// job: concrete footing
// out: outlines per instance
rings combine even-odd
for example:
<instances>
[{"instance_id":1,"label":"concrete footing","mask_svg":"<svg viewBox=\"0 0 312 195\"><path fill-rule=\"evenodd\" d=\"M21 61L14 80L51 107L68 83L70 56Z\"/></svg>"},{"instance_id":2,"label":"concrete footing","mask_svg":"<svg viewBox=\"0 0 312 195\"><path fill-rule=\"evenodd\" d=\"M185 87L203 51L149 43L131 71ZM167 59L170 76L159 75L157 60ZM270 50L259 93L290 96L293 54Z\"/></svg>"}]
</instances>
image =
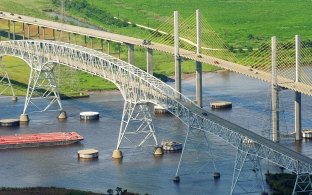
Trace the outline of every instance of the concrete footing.
<instances>
[{"instance_id":1,"label":"concrete footing","mask_svg":"<svg viewBox=\"0 0 312 195\"><path fill-rule=\"evenodd\" d=\"M162 147L158 146L156 146L154 150L154 155L161 156L159 155L163 155L163 151Z\"/></svg>"},{"instance_id":2,"label":"concrete footing","mask_svg":"<svg viewBox=\"0 0 312 195\"><path fill-rule=\"evenodd\" d=\"M219 179L221 175L220 176L220 172L213 172L213 175L214 179Z\"/></svg>"},{"instance_id":3,"label":"concrete footing","mask_svg":"<svg viewBox=\"0 0 312 195\"><path fill-rule=\"evenodd\" d=\"M24 123L28 123L29 122L29 118L27 114L21 114L20 117L20 122Z\"/></svg>"},{"instance_id":4,"label":"concrete footing","mask_svg":"<svg viewBox=\"0 0 312 195\"><path fill-rule=\"evenodd\" d=\"M212 102L210 103L210 107L213 109L228 109L232 108L232 104L231 102L223 101L215 101L217 102Z\"/></svg>"},{"instance_id":5,"label":"concrete footing","mask_svg":"<svg viewBox=\"0 0 312 195\"><path fill-rule=\"evenodd\" d=\"M16 101L19 99L15 96L12 96L11 100L15 102Z\"/></svg>"},{"instance_id":6,"label":"concrete footing","mask_svg":"<svg viewBox=\"0 0 312 195\"><path fill-rule=\"evenodd\" d=\"M173 181L177 183L180 182L180 177L179 176L175 176L174 178L173 176Z\"/></svg>"},{"instance_id":7,"label":"concrete footing","mask_svg":"<svg viewBox=\"0 0 312 195\"><path fill-rule=\"evenodd\" d=\"M78 158L89 159L99 158L98 157L98 150L94 149L86 149L84 150L79 150L78 153Z\"/></svg>"},{"instance_id":8,"label":"concrete footing","mask_svg":"<svg viewBox=\"0 0 312 195\"><path fill-rule=\"evenodd\" d=\"M119 150L117 149L113 151L112 158L116 159L120 159L123 158L122 152Z\"/></svg>"},{"instance_id":9,"label":"concrete footing","mask_svg":"<svg viewBox=\"0 0 312 195\"><path fill-rule=\"evenodd\" d=\"M64 120L67 119L67 115L65 111L60 111L60 112L57 118L60 120Z\"/></svg>"},{"instance_id":10,"label":"concrete footing","mask_svg":"<svg viewBox=\"0 0 312 195\"><path fill-rule=\"evenodd\" d=\"M19 126L20 122L19 119L3 119L1 120L0 121L0 126L7 127Z\"/></svg>"}]
</instances>

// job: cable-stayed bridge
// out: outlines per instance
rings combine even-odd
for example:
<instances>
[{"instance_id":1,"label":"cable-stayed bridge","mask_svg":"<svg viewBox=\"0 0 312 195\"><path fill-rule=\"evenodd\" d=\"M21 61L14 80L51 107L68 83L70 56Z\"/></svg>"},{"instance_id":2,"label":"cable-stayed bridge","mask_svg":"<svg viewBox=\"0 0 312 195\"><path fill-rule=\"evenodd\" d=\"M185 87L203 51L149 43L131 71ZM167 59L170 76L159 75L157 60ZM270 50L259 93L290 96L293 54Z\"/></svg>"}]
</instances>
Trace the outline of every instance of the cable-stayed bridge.
<instances>
[{"instance_id":1,"label":"cable-stayed bridge","mask_svg":"<svg viewBox=\"0 0 312 195\"><path fill-rule=\"evenodd\" d=\"M127 125L133 120L140 120L143 125L134 133L143 135L142 140L136 145L141 146L150 139L155 141L154 145L158 145L156 133L152 127L151 118L147 103L161 105L166 108L189 127L188 136L190 132L198 130L216 135L226 141L238 150L235 165L231 192L233 194L245 161L251 161L256 168L260 159L265 159L286 169L297 174L297 178L294 193L304 191L311 192L312 160L285 147L264 138L254 133L205 111L191 101L176 90L157 79L150 74L143 71L130 64L98 51L75 45L60 42L46 41L21 40L19 41L4 41L0 43L0 54L15 56L24 60L31 66L31 73L23 115L26 114L28 104L31 102L33 93L39 82L45 80L48 84L51 95L55 97L51 103L57 102L62 109L53 72L56 64L62 64L112 81L120 90L125 100L124 111L116 149L120 148L125 140L129 140L126 133L130 133ZM143 44L142 40L115 34L72 26L23 16L19 18L5 13L1 18L16 22L20 22L58 30L85 35L107 40L119 42L130 45L130 52L132 46L136 45L173 54L177 54L173 47L166 45L154 43L150 44ZM248 67L222 59L181 49L176 57L188 58L199 62L211 64L268 82L272 82L272 75L267 71ZM279 86L291 89L311 96L311 86L307 83L295 81L288 77L277 76L276 79ZM137 118L140 114L143 118Z\"/></svg>"}]
</instances>

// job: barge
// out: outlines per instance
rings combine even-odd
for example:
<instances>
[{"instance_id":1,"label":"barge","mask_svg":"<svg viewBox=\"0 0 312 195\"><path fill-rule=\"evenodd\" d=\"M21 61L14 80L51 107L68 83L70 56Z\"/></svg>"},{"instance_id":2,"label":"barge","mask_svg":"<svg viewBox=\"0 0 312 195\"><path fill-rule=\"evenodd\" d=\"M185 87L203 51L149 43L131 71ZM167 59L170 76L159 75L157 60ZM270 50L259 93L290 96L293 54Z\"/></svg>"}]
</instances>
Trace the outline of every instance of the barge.
<instances>
[{"instance_id":1,"label":"barge","mask_svg":"<svg viewBox=\"0 0 312 195\"><path fill-rule=\"evenodd\" d=\"M27 147L51 146L63 145L67 145L75 143L80 141L84 139L83 138L82 136L75 132L53 132L51 133L47 133L25 134L19 134L3 136L0 136L0 149L20 148Z\"/></svg>"}]
</instances>

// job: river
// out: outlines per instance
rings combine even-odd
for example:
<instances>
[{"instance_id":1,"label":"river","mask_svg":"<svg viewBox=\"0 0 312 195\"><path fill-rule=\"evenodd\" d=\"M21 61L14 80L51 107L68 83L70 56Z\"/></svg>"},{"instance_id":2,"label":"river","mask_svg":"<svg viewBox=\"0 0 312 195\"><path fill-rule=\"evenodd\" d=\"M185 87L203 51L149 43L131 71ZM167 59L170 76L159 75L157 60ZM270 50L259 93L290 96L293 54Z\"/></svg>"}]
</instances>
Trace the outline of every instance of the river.
<instances>
[{"instance_id":1,"label":"river","mask_svg":"<svg viewBox=\"0 0 312 195\"><path fill-rule=\"evenodd\" d=\"M6 128L0 127L0 135L24 133L63 131L76 131L85 138L81 143L67 146L32 148L1 150L0 167L1 186L11 187L52 186L79 189L105 193L109 188L114 189L119 186L132 192L155 194L229 194L231 185L234 162L236 152L231 146L214 136L209 135L208 140L211 150L215 155L216 168L221 174L221 178L215 181L212 176L213 166L211 162L197 173L193 171L201 163L207 162L207 157L194 158L194 152L187 152L181 167L181 181L177 184L172 181L178 164L180 153L166 153L160 158L155 158L152 153L154 148L132 149L123 149L124 157L122 161L112 160L111 155L116 146L123 106L123 99L118 91L91 94L90 98L85 98L62 101L64 110L68 113L68 120L61 122L56 119L57 112L47 112L41 113L35 112L29 113L30 120L29 124L18 127ZM225 71L216 73L207 73L203 75L204 97L204 108L210 111L209 102L216 100L232 101L233 106L232 110L220 111L213 111L214 113L265 136L269 136L270 94L270 86L265 83L230 72ZM186 132L186 127L179 120L172 116L153 116L155 129L159 140L170 139L183 142ZM281 91L281 128L284 135L293 132L293 91ZM0 118L18 118L22 112L24 101L24 97L19 97L18 102L14 103L7 97L0 97ZM285 138L283 143L312 158L312 142L305 140L297 147L291 138ZM312 127L311 106L311 97L303 96L303 129ZM82 161L77 159L77 150L92 148L99 150L99 159L92 161ZM194 100L195 88L195 79L191 77L183 80L183 93ZM100 113L100 121L86 122L80 121L79 114L83 111L96 111ZM264 162L262 167L264 172L268 171L279 171L276 166L268 166ZM202 149L200 154L207 150Z\"/></svg>"}]
</instances>

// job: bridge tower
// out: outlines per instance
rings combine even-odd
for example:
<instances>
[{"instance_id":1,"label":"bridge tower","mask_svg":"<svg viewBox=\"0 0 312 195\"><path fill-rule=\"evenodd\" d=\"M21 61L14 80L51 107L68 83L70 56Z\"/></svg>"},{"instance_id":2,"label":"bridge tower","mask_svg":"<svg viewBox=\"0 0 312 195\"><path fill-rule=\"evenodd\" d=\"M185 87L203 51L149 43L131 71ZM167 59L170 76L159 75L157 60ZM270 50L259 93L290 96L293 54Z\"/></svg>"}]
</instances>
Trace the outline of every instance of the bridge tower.
<instances>
[{"instance_id":1,"label":"bridge tower","mask_svg":"<svg viewBox=\"0 0 312 195\"><path fill-rule=\"evenodd\" d=\"M158 144L158 140L157 140L152 120L151 111L149 104L145 102L136 102L129 99L125 99L122 117L121 124L118 137L116 149L113 151L112 158L116 159L120 159L123 157L122 153L121 148L136 148L152 146L156 146L154 154L161 155L162 151Z\"/></svg>"},{"instance_id":2,"label":"bridge tower","mask_svg":"<svg viewBox=\"0 0 312 195\"><path fill-rule=\"evenodd\" d=\"M20 117L20 122L28 122L29 120L27 113L27 110L30 104L32 106L36 109L33 111L41 112L46 111L52 108L52 110L61 110L62 112L62 107L58 90L58 88L54 72L54 69L56 65L55 63L45 63L41 56L36 59L32 59L33 63L31 69L28 86L26 96L23 112ZM37 58L34 55L33 58ZM54 107L57 103L56 108Z\"/></svg>"}]
</instances>

